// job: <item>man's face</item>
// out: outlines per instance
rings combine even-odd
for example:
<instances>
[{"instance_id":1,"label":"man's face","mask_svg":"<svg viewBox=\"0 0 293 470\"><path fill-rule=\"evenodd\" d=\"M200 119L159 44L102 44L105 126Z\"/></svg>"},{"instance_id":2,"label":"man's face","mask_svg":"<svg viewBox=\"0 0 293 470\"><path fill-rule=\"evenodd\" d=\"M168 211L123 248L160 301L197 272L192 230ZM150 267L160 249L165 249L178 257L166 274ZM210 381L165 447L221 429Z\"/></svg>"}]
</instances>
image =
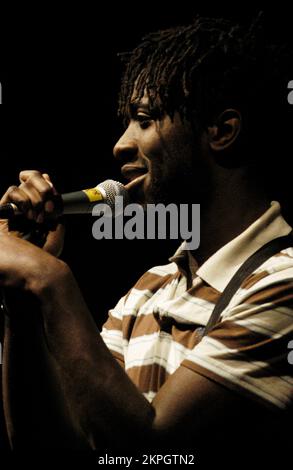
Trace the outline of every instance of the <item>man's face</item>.
<instances>
[{"instance_id":1,"label":"man's face","mask_svg":"<svg viewBox=\"0 0 293 470\"><path fill-rule=\"evenodd\" d=\"M195 136L190 123L181 120L179 113L175 113L172 120L167 114L158 118L158 113L150 110L148 98L144 96L140 101L134 100L131 105L130 120L126 130L114 147L114 155L122 164L121 173L128 183L127 187L131 190L134 201L142 204L151 203L180 203L200 202L194 201L195 187L200 182L196 182L195 161L198 168L199 162L199 147L195 141Z\"/></svg>"}]
</instances>

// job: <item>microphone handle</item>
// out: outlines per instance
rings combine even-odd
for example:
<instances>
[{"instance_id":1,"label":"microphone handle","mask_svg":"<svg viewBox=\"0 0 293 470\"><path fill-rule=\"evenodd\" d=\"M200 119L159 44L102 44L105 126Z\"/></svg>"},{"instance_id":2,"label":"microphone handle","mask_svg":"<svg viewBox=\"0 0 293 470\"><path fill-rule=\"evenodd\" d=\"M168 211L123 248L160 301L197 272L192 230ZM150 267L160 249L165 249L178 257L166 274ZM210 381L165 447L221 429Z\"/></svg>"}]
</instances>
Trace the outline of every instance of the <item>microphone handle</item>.
<instances>
[{"instance_id":1,"label":"microphone handle","mask_svg":"<svg viewBox=\"0 0 293 470\"><path fill-rule=\"evenodd\" d=\"M98 203L102 203L107 201L106 195L102 188L101 189L95 188L79 191L53 196L52 200L54 204L54 215L58 216L61 215L82 214L91 213L94 205ZM7 219L11 220L22 213L14 203L0 204L0 219Z\"/></svg>"},{"instance_id":2,"label":"microphone handle","mask_svg":"<svg viewBox=\"0 0 293 470\"><path fill-rule=\"evenodd\" d=\"M18 209L18 207L13 203L8 203L4 204L0 204L0 219L5 219L12 220L19 216L23 215L22 211ZM55 208L54 213L57 215L61 215L63 212L63 204L62 197L59 195L52 197L52 201L54 202L54 206Z\"/></svg>"},{"instance_id":3,"label":"microphone handle","mask_svg":"<svg viewBox=\"0 0 293 470\"><path fill-rule=\"evenodd\" d=\"M17 208L14 204L10 203L6 203L8 204L4 204L0 205L0 219L11 219L15 217L19 212Z\"/></svg>"},{"instance_id":4,"label":"microphone handle","mask_svg":"<svg viewBox=\"0 0 293 470\"><path fill-rule=\"evenodd\" d=\"M58 213L66 215L91 213L94 205L100 202L105 201L101 194L97 194L97 197L90 200L89 195L84 189L83 191L79 191L63 194L56 203L54 201L57 212Z\"/></svg>"}]
</instances>

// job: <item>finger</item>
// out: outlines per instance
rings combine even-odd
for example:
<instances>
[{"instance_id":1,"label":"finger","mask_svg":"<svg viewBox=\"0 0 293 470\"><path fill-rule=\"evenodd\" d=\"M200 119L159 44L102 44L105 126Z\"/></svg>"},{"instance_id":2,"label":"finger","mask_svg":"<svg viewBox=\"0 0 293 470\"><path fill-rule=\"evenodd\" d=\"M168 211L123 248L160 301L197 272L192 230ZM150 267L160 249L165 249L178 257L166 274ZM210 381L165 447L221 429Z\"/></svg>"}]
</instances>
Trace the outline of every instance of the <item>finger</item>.
<instances>
[{"instance_id":1,"label":"finger","mask_svg":"<svg viewBox=\"0 0 293 470\"><path fill-rule=\"evenodd\" d=\"M50 174L44 173L42 175L43 177L48 183L51 187L52 189L53 194L55 195L59 194L58 193L53 184L49 175Z\"/></svg>"},{"instance_id":2,"label":"finger","mask_svg":"<svg viewBox=\"0 0 293 470\"><path fill-rule=\"evenodd\" d=\"M39 213L43 211L50 213L54 211L54 204L52 200L54 195L51 184L44 179L42 175L33 174L23 183L19 186L27 193L31 200L33 208Z\"/></svg>"},{"instance_id":3,"label":"finger","mask_svg":"<svg viewBox=\"0 0 293 470\"><path fill-rule=\"evenodd\" d=\"M46 199L52 195L53 194L52 190L52 186L49 182L45 180L41 174L37 175L33 174L27 179L21 183L21 186L27 185L25 186L33 187L39 192L42 197L42 199Z\"/></svg>"},{"instance_id":4,"label":"finger","mask_svg":"<svg viewBox=\"0 0 293 470\"><path fill-rule=\"evenodd\" d=\"M40 172L36 170L24 170L19 173L19 179L21 183L25 183L28 180L33 176L37 176L42 177Z\"/></svg>"},{"instance_id":5,"label":"finger","mask_svg":"<svg viewBox=\"0 0 293 470\"><path fill-rule=\"evenodd\" d=\"M50 200L53 195L57 195L58 193L54 187L52 183L48 174L42 174L38 171L34 170L26 170L21 172L20 173L19 178L22 184L23 183L34 186L38 190L42 197L42 200L45 201ZM54 205L50 202L47 206L48 210L45 211L52 212L54 209Z\"/></svg>"},{"instance_id":6,"label":"finger","mask_svg":"<svg viewBox=\"0 0 293 470\"><path fill-rule=\"evenodd\" d=\"M52 188L53 186L53 184L51 180L49 175L46 173L42 173L42 177L49 183Z\"/></svg>"},{"instance_id":7,"label":"finger","mask_svg":"<svg viewBox=\"0 0 293 470\"><path fill-rule=\"evenodd\" d=\"M20 211L27 214L28 218L33 219L33 212L32 207L31 200L28 194L20 188L16 186L10 186L4 195L1 200L1 204L13 203L17 206Z\"/></svg>"},{"instance_id":8,"label":"finger","mask_svg":"<svg viewBox=\"0 0 293 470\"><path fill-rule=\"evenodd\" d=\"M21 183L25 183L29 184L30 183L37 188L37 189L43 197L41 197L45 200L50 199L51 195L59 195L53 184L50 177L47 173L41 173L36 170L25 170L20 172L19 178ZM48 212L52 212L52 204L48 204Z\"/></svg>"},{"instance_id":9,"label":"finger","mask_svg":"<svg viewBox=\"0 0 293 470\"><path fill-rule=\"evenodd\" d=\"M33 210L37 213L41 212L44 208L44 201L43 196L31 183L27 182L28 183L22 183L19 187L26 195L29 199L31 203Z\"/></svg>"},{"instance_id":10,"label":"finger","mask_svg":"<svg viewBox=\"0 0 293 470\"><path fill-rule=\"evenodd\" d=\"M25 182L27 183L21 183L20 187L28 196L31 202L33 210L33 215L37 223L43 223L44 219L45 213L52 213L54 210L54 203L51 199L47 199L53 197L49 187L42 189L39 185L34 183L30 181ZM39 189L35 189L37 185Z\"/></svg>"}]
</instances>

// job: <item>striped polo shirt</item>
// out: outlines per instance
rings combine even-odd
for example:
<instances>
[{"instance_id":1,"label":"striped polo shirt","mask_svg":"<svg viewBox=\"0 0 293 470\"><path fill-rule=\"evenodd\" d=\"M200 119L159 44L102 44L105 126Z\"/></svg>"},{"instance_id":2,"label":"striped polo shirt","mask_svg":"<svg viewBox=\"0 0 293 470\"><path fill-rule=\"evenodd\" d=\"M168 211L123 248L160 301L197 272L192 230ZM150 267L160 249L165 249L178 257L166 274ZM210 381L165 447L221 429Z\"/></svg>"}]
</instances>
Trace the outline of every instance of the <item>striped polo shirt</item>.
<instances>
[{"instance_id":1,"label":"striped polo shirt","mask_svg":"<svg viewBox=\"0 0 293 470\"><path fill-rule=\"evenodd\" d=\"M288 343L293 337L293 248L288 248L271 257L246 278L221 315L220 320L200 342L196 330L206 325L214 307L231 278L250 255L272 239L286 235L292 230L281 215L279 202L274 201L266 212L242 233L216 252L198 269L195 258L181 245L168 265L155 267L147 271L110 312L102 331L104 341L131 379L150 402L167 379L178 367L186 367L197 373L275 409L286 409L292 405L293 391L293 366L288 363Z\"/></svg>"}]
</instances>

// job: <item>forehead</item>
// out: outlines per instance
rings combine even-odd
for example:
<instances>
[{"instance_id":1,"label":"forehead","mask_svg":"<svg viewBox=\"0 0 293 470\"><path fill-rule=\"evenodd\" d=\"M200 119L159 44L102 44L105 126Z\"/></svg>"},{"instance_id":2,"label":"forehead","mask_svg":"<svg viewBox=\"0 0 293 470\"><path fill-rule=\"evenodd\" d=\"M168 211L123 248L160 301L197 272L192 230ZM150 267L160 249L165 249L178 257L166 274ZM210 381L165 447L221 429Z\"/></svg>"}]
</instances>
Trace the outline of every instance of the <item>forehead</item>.
<instances>
[{"instance_id":1,"label":"forehead","mask_svg":"<svg viewBox=\"0 0 293 470\"><path fill-rule=\"evenodd\" d=\"M130 104L134 104L135 105L137 104L148 105L153 101L156 99L154 91L153 92L146 87L145 86L143 90L138 89L137 84L137 82L136 82L133 89L130 99Z\"/></svg>"},{"instance_id":2,"label":"forehead","mask_svg":"<svg viewBox=\"0 0 293 470\"><path fill-rule=\"evenodd\" d=\"M154 117L159 118L163 117L167 113L163 106L160 98L154 91L150 90L145 87L143 90L138 90L135 86L132 92L128 106L128 109L132 115L139 108L149 109L148 110L153 113Z\"/></svg>"},{"instance_id":3,"label":"forehead","mask_svg":"<svg viewBox=\"0 0 293 470\"><path fill-rule=\"evenodd\" d=\"M141 97L140 95L136 89L134 89L130 98L130 106L136 106L140 105L147 106L150 104L150 100L146 90L144 90L144 93Z\"/></svg>"},{"instance_id":4,"label":"forehead","mask_svg":"<svg viewBox=\"0 0 293 470\"><path fill-rule=\"evenodd\" d=\"M189 120L183 119L178 110L174 110L174 113L169 113L163 106L160 98L150 91L145 88L144 87L143 94L139 92L135 86L130 99L128 107L128 117L130 118L136 114L138 110L144 111L144 109L152 114L152 118L156 119L156 120L161 122L160 126L168 124L172 126L183 128L190 130L191 124Z\"/></svg>"}]
</instances>

